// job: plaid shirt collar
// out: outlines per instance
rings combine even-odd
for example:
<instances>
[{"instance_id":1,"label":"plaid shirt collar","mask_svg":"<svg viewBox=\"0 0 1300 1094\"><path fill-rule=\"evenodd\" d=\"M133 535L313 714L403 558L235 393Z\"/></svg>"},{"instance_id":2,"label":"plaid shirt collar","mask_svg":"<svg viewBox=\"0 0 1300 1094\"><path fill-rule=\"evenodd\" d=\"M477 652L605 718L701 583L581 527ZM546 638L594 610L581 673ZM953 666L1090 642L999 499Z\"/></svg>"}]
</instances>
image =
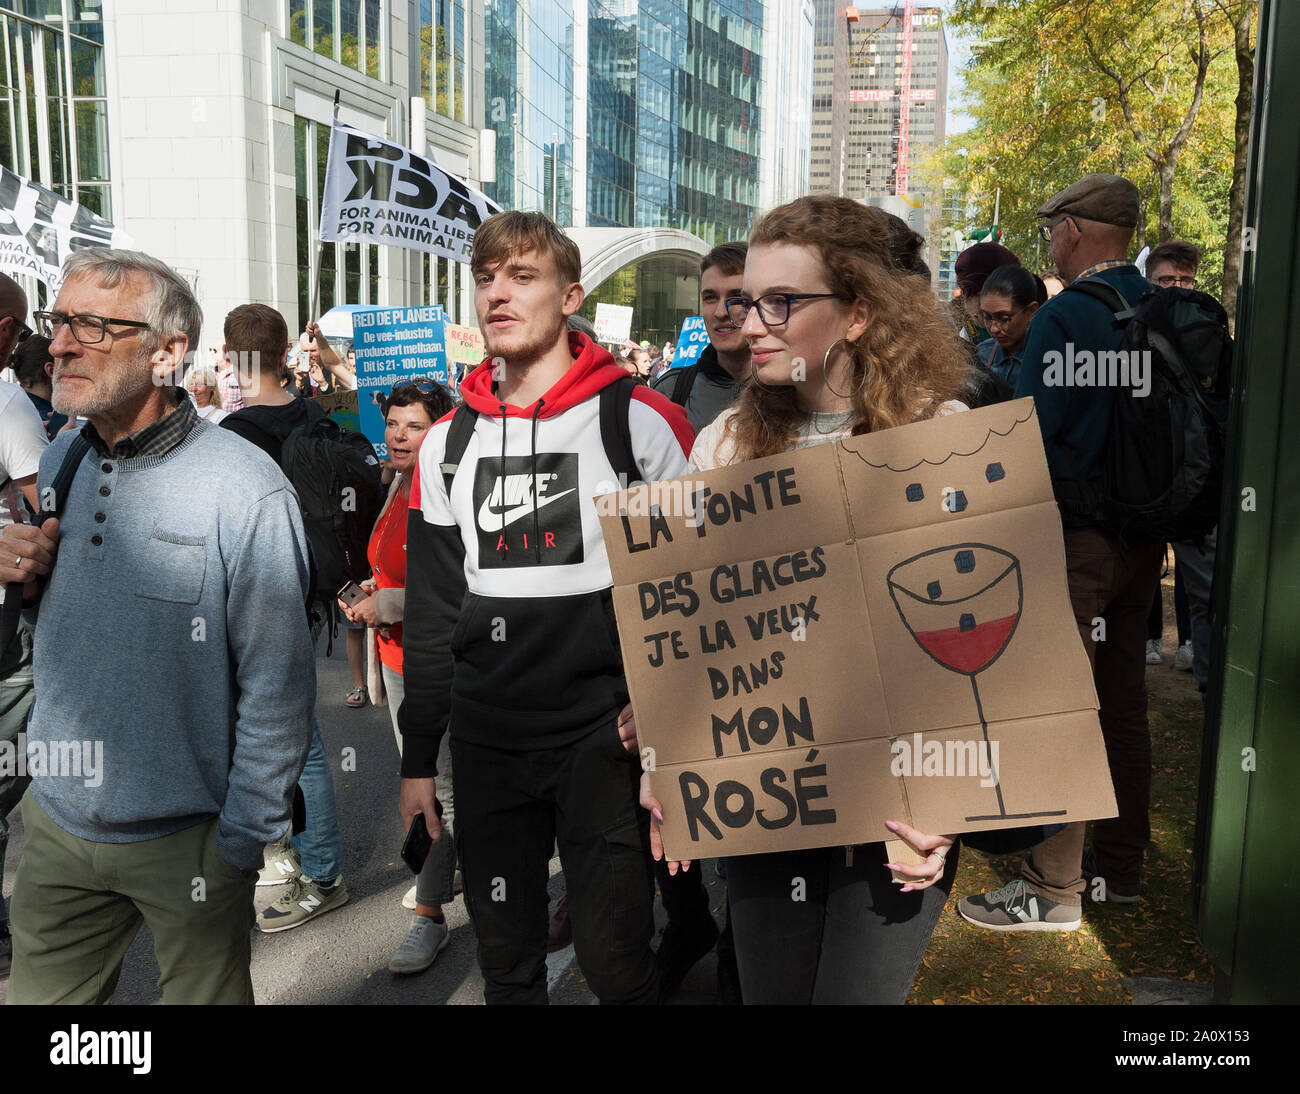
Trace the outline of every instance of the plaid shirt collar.
<instances>
[{"instance_id":1,"label":"plaid shirt collar","mask_svg":"<svg viewBox=\"0 0 1300 1094\"><path fill-rule=\"evenodd\" d=\"M165 455L180 443L200 420L193 403L184 388L174 387L170 389L177 403L176 409L138 431L117 442L110 451L92 423L87 422L82 432L100 457L118 459Z\"/></svg>"},{"instance_id":2,"label":"plaid shirt collar","mask_svg":"<svg viewBox=\"0 0 1300 1094\"><path fill-rule=\"evenodd\" d=\"M1081 280L1088 277L1105 270L1110 269L1133 266L1133 263L1125 259L1119 260L1108 260L1097 263L1087 268L1078 275L1075 280Z\"/></svg>"}]
</instances>

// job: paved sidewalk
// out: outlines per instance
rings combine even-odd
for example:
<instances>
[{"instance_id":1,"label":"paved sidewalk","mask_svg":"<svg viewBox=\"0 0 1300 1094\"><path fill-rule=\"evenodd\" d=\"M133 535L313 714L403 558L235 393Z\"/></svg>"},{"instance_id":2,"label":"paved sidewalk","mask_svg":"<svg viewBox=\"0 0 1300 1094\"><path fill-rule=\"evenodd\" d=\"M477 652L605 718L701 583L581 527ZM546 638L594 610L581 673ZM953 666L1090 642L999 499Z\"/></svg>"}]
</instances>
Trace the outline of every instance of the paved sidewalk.
<instances>
[{"instance_id":1,"label":"paved sidewalk","mask_svg":"<svg viewBox=\"0 0 1300 1094\"><path fill-rule=\"evenodd\" d=\"M428 971L410 977L390 974L386 964L404 936L412 914L399 905L413 878L399 856L403 834L396 808L400 764L387 709L349 709L342 700L352 685L341 634L330 659L318 657L318 717L324 742L333 766L343 842L343 874L350 896L346 905L294 930L269 935L255 934L253 944L253 980L258 1003L482 1004L482 982L475 957L475 938L460 896L445 911L451 930L451 942ZM116 999L123 1004L151 1004L161 1001L151 935L144 928L126 957ZM570 947L548 957L553 1005L594 1004ZM714 959L711 954L692 971L677 1002L716 1002ZM15 811L2 892L9 897L24 845L21 819ZM551 862L551 907L565 889L557 858ZM260 910L281 893L280 887L260 887L255 900ZM355 771L342 772L343 749L355 749ZM708 870L715 906L722 904L721 882ZM0 1003L7 997L7 978L0 981Z\"/></svg>"}]
</instances>

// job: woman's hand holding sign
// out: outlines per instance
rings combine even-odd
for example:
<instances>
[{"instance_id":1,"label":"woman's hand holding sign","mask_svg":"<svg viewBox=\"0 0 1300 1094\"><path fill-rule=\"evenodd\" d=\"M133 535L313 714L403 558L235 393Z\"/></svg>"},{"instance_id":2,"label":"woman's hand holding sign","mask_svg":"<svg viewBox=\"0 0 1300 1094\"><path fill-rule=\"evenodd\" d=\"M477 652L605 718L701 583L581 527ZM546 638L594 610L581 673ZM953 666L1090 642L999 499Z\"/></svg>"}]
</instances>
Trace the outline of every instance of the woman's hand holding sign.
<instances>
[{"instance_id":1,"label":"woman's hand holding sign","mask_svg":"<svg viewBox=\"0 0 1300 1094\"><path fill-rule=\"evenodd\" d=\"M932 836L921 832L901 822L886 821L886 827L919 853L927 856L923 864L887 863L886 868L896 873L917 880L908 882L899 892L919 891L929 887L942 878L946 868L946 857L957 837L953 835L945 836Z\"/></svg>"},{"instance_id":2,"label":"woman's hand holding sign","mask_svg":"<svg viewBox=\"0 0 1300 1094\"><path fill-rule=\"evenodd\" d=\"M660 831L663 815L661 806L651 791L649 773L643 772L640 782L640 806L651 813L650 830L650 837L652 856L657 862L665 857ZM679 867L684 872L689 870L692 860L668 860L669 875L675 876Z\"/></svg>"},{"instance_id":3,"label":"woman's hand holding sign","mask_svg":"<svg viewBox=\"0 0 1300 1094\"><path fill-rule=\"evenodd\" d=\"M663 817L661 805L654 797L651 791L648 771L643 771L640 782L640 806L651 813L650 830L650 839L653 858L657 861L664 857L660 828ZM635 717L632 706L628 704L619 714L618 729L623 746L630 752L637 753L639 744L636 730ZM676 875L679 866L684 871L689 870L690 860L679 862L671 859L668 863L670 875Z\"/></svg>"}]
</instances>

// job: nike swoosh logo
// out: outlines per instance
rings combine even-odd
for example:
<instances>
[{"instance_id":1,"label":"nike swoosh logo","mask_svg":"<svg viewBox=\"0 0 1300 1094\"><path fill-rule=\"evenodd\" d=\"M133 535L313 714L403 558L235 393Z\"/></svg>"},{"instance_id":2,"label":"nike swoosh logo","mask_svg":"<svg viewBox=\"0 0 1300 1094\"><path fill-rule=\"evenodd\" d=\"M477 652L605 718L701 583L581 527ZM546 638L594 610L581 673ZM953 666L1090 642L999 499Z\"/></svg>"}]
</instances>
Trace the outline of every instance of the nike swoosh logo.
<instances>
[{"instance_id":1,"label":"nike swoosh logo","mask_svg":"<svg viewBox=\"0 0 1300 1094\"><path fill-rule=\"evenodd\" d=\"M535 507L530 501L510 508L502 512L493 507L489 496L481 505L478 516L479 527L485 531L499 531L502 527L510 524L531 513ZM537 502L536 508L539 510L571 493L575 492L577 488L571 488L543 498Z\"/></svg>"}]
</instances>

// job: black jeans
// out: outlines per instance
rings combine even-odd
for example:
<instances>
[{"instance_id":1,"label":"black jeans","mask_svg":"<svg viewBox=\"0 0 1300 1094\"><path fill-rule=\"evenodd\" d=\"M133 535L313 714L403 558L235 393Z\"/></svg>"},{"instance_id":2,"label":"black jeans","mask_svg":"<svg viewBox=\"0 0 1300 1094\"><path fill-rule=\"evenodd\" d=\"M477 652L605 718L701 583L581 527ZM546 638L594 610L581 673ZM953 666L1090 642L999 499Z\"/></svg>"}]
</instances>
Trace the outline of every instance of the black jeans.
<instances>
[{"instance_id":1,"label":"black jeans","mask_svg":"<svg viewBox=\"0 0 1300 1094\"><path fill-rule=\"evenodd\" d=\"M943 879L921 892L901 893L887 869L884 843L855 846L852 866L847 865L844 847L734 857L727 860L728 891L744 1004L904 1004L956 873L958 844L949 851Z\"/></svg>"},{"instance_id":2,"label":"black jeans","mask_svg":"<svg viewBox=\"0 0 1300 1094\"><path fill-rule=\"evenodd\" d=\"M468 909L476 932L487 1003L547 1003L545 952L548 924L547 865L556 841L566 877L576 957L592 991L604 1003L654 1003L658 996L651 942L653 889L647 813L638 806L639 756L623 749L614 719L567 748L522 752L490 749L451 737L456 782L456 839Z\"/></svg>"}]
</instances>

